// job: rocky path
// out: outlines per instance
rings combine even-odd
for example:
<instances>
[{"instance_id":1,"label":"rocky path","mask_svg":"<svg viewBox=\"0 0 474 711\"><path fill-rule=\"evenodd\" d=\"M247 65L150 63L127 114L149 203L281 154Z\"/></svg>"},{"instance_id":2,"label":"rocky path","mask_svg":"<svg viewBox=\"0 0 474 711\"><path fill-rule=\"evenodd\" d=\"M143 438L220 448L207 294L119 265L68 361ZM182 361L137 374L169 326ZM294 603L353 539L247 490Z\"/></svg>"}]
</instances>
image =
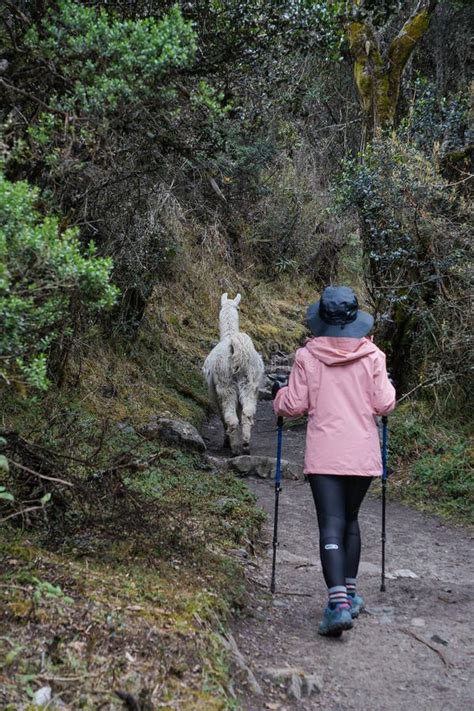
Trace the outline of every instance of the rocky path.
<instances>
[{"instance_id":1,"label":"rocky path","mask_svg":"<svg viewBox=\"0 0 474 711\"><path fill-rule=\"evenodd\" d=\"M235 691L244 711L309 709L369 711L474 710L473 662L474 652L473 604L474 567L471 549L473 537L466 529L449 527L435 518L423 515L391 501L388 506L388 570L390 574L386 593L380 593L380 502L377 485L364 504L360 516L363 544L359 582L368 606L353 628L339 639L322 638L317 633L317 625L325 600L325 590L319 562L316 518L308 484L300 481L284 481L280 501L279 549L277 571L277 594L271 597L269 589L274 490L270 480L249 479L248 483L263 509L269 514L259 552L247 560L250 602L244 615L235 621L230 642L235 658ZM270 401L261 401L253 437L253 453L274 456L276 437L275 424ZM283 457L295 462L302 462L304 444L304 425L284 433ZM210 421L204 433L211 453L221 457L222 428L216 417Z\"/></svg>"}]
</instances>

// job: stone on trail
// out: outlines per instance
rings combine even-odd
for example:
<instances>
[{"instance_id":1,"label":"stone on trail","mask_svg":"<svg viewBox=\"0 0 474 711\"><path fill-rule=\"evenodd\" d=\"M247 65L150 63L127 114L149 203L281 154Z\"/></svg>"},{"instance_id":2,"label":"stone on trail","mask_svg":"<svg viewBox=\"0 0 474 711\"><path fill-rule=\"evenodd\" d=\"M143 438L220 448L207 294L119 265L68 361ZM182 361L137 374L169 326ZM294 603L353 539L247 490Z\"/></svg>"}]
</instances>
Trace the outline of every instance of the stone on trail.
<instances>
[{"instance_id":1,"label":"stone on trail","mask_svg":"<svg viewBox=\"0 0 474 711\"><path fill-rule=\"evenodd\" d=\"M206 456L210 473L219 473L227 467L227 458L222 457L218 456L214 456L207 454Z\"/></svg>"},{"instance_id":2,"label":"stone on trail","mask_svg":"<svg viewBox=\"0 0 474 711\"><path fill-rule=\"evenodd\" d=\"M386 579L407 578L418 579L419 576L412 571L408 569L398 569L393 571L385 573ZM364 573L370 575L375 575L379 576L381 573L381 568L379 565L371 563L372 562L361 561L359 567L359 572Z\"/></svg>"},{"instance_id":3,"label":"stone on trail","mask_svg":"<svg viewBox=\"0 0 474 711\"><path fill-rule=\"evenodd\" d=\"M253 693L260 696L264 693L263 692L254 674L248 665L239 649L234 637L231 633L227 633L226 636L219 636L224 647L231 655L236 666L245 674L247 682Z\"/></svg>"},{"instance_id":4,"label":"stone on trail","mask_svg":"<svg viewBox=\"0 0 474 711\"><path fill-rule=\"evenodd\" d=\"M272 681L279 683L284 683L286 687L286 692L289 697L299 701L305 696L308 697L315 693L320 693L322 689L322 683L318 676L312 673L308 673L299 668L291 667L284 667L282 668L271 668L266 670L265 675L269 677Z\"/></svg>"},{"instance_id":5,"label":"stone on trail","mask_svg":"<svg viewBox=\"0 0 474 711\"><path fill-rule=\"evenodd\" d=\"M374 606L364 608L366 613L370 616L374 617L375 621L381 624L391 624L394 620L394 607L390 606L384 606L380 607Z\"/></svg>"},{"instance_id":6,"label":"stone on trail","mask_svg":"<svg viewBox=\"0 0 474 711\"><path fill-rule=\"evenodd\" d=\"M417 575L412 571L408 569L400 569L392 572L392 576L395 578L409 578L418 579L419 576Z\"/></svg>"},{"instance_id":7,"label":"stone on trail","mask_svg":"<svg viewBox=\"0 0 474 711\"><path fill-rule=\"evenodd\" d=\"M272 605L276 607L282 607L282 608L287 606L287 603L283 600L273 599L272 601Z\"/></svg>"},{"instance_id":8,"label":"stone on trail","mask_svg":"<svg viewBox=\"0 0 474 711\"><path fill-rule=\"evenodd\" d=\"M179 445L188 449L204 452L206 448L204 441L196 428L188 422L164 418L151 418L147 426L140 431L143 436L152 439L157 436L170 443Z\"/></svg>"},{"instance_id":9,"label":"stone on trail","mask_svg":"<svg viewBox=\"0 0 474 711\"><path fill-rule=\"evenodd\" d=\"M272 457L252 455L243 455L232 458L229 462L229 467L241 476L255 476L261 478L274 479L275 473L276 459ZM281 478L294 480L303 479L303 468L298 464L285 460L281 460Z\"/></svg>"}]
</instances>

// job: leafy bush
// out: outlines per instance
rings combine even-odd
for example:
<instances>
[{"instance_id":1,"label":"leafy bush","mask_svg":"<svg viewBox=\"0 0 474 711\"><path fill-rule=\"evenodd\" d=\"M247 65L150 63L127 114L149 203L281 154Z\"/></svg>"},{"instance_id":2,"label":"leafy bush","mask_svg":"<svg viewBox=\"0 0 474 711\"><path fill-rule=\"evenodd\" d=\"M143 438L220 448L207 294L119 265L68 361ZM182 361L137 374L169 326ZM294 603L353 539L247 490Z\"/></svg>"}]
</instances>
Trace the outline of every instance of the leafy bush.
<instances>
[{"instance_id":1,"label":"leafy bush","mask_svg":"<svg viewBox=\"0 0 474 711\"><path fill-rule=\"evenodd\" d=\"M390 419L390 460L397 469L393 482L395 489L407 502L414 503L423 508L430 508L438 512L457 517L458 522L463 520L472 522L474 507L473 467L472 452L467 432L458 420L448 422L441 418L433 419L430 409L417 404L401 406Z\"/></svg>"},{"instance_id":2,"label":"leafy bush","mask_svg":"<svg viewBox=\"0 0 474 711\"><path fill-rule=\"evenodd\" d=\"M32 54L32 58L36 57L53 63L60 62L57 69L69 89L60 96L51 95L50 100L53 109L75 113L87 112L98 115L109 114L119 109L122 102L128 103L153 95L164 73L171 69L185 65L193 55L196 47L195 36L190 23L184 20L177 4L160 20L149 18L133 20L124 19L99 9L69 0L60 0L56 10L50 11L39 27L34 25L26 35L25 44ZM172 94L173 90L167 88L166 95Z\"/></svg>"},{"instance_id":3,"label":"leafy bush","mask_svg":"<svg viewBox=\"0 0 474 711\"><path fill-rule=\"evenodd\" d=\"M459 92L454 96L448 97L439 95L433 82L422 76L418 76L413 85L413 97L409 115L402 120L399 130L399 134L402 139L412 143L429 155L436 147L444 153L446 151L461 148L468 142L467 134L469 121L469 92Z\"/></svg>"},{"instance_id":4,"label":"leafy bush","mask_svg":"<svg viewBox=\"0 0 474 711\"><path fill-rule=\"evenodd\" d=\"M73 301L77 311L80 307L96 310L111 306L116 300L117 290L109 281L112 264L110 259L97 257L94 244L90 242L85 254L81 252L77 229L67 229L61 233L58 219L54 217L41 218L35 207L40 192L23 181L11 183L0 172L0 374L6 383L26 383L43 391L48 387L47 371L48 353L58 338L70 332L73 326L70 311Z\"/></svg>"},{"instance_id":5,"label":"leafy bush","mask_svg":"<svg viewBox=\"0 0 474 711\"><path fill-rule=\"evenodd\" d=\"M362 160L347 161L339 187L339 198L346 207L355 207L358 212L364 251L367 287L378 318L380 337L388 351L389 359L400 390L428 385L440 393L458 398L458 406L467 394L468 376L472 367L472 345L469 322L469 307L470 213L464 201L438 172L435 166L414 147L405 145L394 139L385 139L373 143Z\"/></svg>"}]
</instances>

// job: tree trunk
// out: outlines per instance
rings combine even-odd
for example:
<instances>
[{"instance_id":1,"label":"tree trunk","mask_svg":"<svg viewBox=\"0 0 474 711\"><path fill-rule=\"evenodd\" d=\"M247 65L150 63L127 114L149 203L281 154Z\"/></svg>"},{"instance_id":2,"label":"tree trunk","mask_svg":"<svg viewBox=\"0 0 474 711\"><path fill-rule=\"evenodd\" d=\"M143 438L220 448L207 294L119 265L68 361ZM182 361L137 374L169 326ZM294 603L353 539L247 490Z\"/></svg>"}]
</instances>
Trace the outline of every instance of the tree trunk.
<instances>
[{"instance_id":1,"label":"tree trunk","mask_svg":"<svg viewBox=\"0 0 474 711\"><path fill-rule=\"evenodd\" d=\"M354 76L364 116L364 144L381 130L391 128L394 124L400 89L401 80L404 69L413 50L428 29L431 17L436 5L436 0L420 0L416 10L405 23L399 33L390 43L386 52L382 51L375 31L367 17L358 17L363 11L363 0L354 0L353 7L354 19L350 19L346 24L346 34L354 61Z\"/></svg>"},{"instance_id":2,"label":"tree trunk","mask_svg":"<svg viewBox=\"0 0 474 711\"><path fill-rule=\"evenodd\" d=\"M364 10L364 0L352 0L352 18L346 22L346 34L354 63L354 75L363 114L363 131L361 139L361 152L377 135L394 127L403 72L413 51L428 29L431 17L436 6L436 0L419 0L416 9L397 35L383 48L367 14ZM410 309L400 303L392 312L392 322L384 324L379 335L382 341L386 343L390 365L398 386L403 391L408 376L413 333L416 328L416 321ZM368 290L375 302L380 300L383 289L385 276L377 260L372 257L373 250L377 251L370 225L359 210L359 218L363 250L368 269L366 273Z\"/></svg>"}]
</instances>

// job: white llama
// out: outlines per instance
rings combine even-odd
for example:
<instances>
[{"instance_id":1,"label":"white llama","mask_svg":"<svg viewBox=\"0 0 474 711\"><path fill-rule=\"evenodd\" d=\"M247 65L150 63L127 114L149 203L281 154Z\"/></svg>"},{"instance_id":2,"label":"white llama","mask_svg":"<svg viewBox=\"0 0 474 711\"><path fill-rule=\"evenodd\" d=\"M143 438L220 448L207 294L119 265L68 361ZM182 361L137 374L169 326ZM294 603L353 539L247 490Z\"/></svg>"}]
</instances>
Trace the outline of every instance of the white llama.
<instances>
[{"instance_id":1,"label":"white llama","mask_svg":"<svg viewBox=\"0 0 474 711\"><path fill-rule=\"evenodd\" d=\"M219 316L220 340L207 357L202 368L208 385L210 401L215 410L219 413L224 425L226 436L225 444L230 445L233 456L241 452L239 438L239 425L242 424L242 452L249 454L251 432L257 405L258 391L264 372L263 360L256 350L250 337L239 330L239 304L242 296L238 294L235 299L228 299L226 292L221 296L221 308Z\"/></svg>"}]
</instances>

